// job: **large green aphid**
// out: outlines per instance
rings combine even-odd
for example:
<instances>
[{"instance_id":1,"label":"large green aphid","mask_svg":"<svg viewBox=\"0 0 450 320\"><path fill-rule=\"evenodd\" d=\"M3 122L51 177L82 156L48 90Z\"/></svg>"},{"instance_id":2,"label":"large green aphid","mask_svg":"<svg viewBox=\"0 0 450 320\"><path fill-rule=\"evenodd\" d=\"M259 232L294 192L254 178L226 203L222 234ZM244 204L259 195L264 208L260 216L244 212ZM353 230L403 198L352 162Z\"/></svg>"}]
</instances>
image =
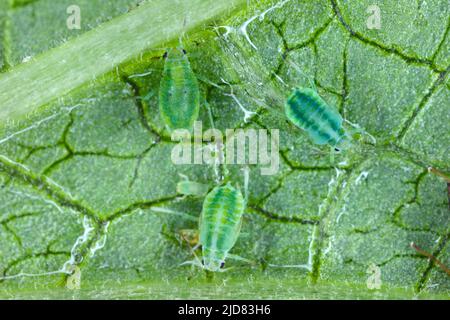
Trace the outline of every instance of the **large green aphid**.
<instances>
[{"instance_id":1,"label":"large green aphid","mask_svg":"<svg viewBox=\"0 0 450 320\"><path fill-rule=\"evenodd\" d=\"M200 105L200 97L198 81L194 73L191 68L186 52L182 49L169 49L165 55L165 61L163 74L160 82L159 99L159 109L161 117L170 132L177 129L186 129L191 130L194 123L198 118Z\"/></svg>"},{"instance_id":2,"label":"large green aphid","mask_svg":"<svg viewBox=\"0 0 450 320\"><path fill-rule=\"evenodd\" d=\"M343 120L340 114L332 107L327 104L319 95L316 90L308 88L295 88L285 103L285 112L286 116L293 124L302 129L305 130L314 143L320 145L328 144L338 150L345 146L351 139L343 127Z\"/></svg>"},{"instance_id":3,"label":"large green aphid","mask_svg":"<svg viewBox=\"0 0 450 320\"><path fill-rule=\"evenodd\" d=\"M228 253L236 243L240 233L244 211L246 206L246 200L239 189L234 187L229 183L218 185L208 192L204 200L202 210L200 215L198 228L199 240L195 248L201 247L202 253L202 257L201 261L195 254L195 249L191 250L196 258L192 261L188 261L182 264L192 264L213 272L222 271L227 257L249 262L248 260ZM177 191L184 196L192 196L196 197L201 196L203 192L209 186L191 181L185 180L178 183L177 187ZM245 175L246 191L248 180L248 170Z\"/></svg>"},{"instance_id":4,"label":"large green aphid","mask_svg":"<svg viewBox=\"0 0 450 320\"><path fill-rule=\"evenodd\" d=\"M223 271L226 257L251 263L250 260L229 253L234 246L239 236L242 224L243 215L246 207L248 192L249 172L249 168L244 168L244 183L245 199L239 188L235 187L229 182L218 181L218 185L208 192L209 186L190 181L184 176L184 180L179 182L177 186L177 192L184 196L192 196L197 197L206 195L203 204L198 226L198 242L192 250L195 260L185 262L182 264L191 264L212 272ZM202 253L202 259L198 258L195 252L195 249L201 247Z\"/></svg>"}]
</instances>

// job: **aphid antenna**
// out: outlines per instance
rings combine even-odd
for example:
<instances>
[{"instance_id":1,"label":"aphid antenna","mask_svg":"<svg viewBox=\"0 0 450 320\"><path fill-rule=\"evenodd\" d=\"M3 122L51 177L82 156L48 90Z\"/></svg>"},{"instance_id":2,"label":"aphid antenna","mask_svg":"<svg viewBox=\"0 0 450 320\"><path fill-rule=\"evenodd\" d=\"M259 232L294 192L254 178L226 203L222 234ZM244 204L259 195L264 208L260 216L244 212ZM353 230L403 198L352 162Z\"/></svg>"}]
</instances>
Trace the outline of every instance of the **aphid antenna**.
<instances>
[{"instance_id":1,"label":"aphid antenna","mask_svg":"<svg viewBox=\"0 0 450 320\"><path fill-rule=\"evenodd\" d=\"M204 269L204 267L201 263L200 261L193 259L195 260L192 260L186 261L180 264L179 266L189 265L193 265L202 268L200 269Z\"/></svg>"},{"instance_id":2,"label":"aphid antenna","mask_svg":"<svg viewBox=\"0 0 450 320\"><path fill-rule=\"evenodd\" d=\"M282 112L270 106L264 101L253 96L246 90L245 91L254 102L259 106L267 110L268 110L277 116L280 120L285 121L286 119L286 115Z\"/></svg>"},{"instance_id":3,"label":"aphid antenna","mask_svg":"<svg viewBox=\"0 0 450 320\"><path fill-rule=\"evenodd\" d=\"M150 210L155 212L162 213L166 213L181 216L189 220L197 222L199 218L190 214L166 208L160 207L151 207Z\"/></svg>"},{"instance_id":4,"label":"aphid antenna","mask_svg":"<svg viewBox=\"0 0 450 320\"><path fill-rule=\"evenodd\" d=\"M35 273L37 274L29 273L21 273L9 276L4 276L0 277L0 281L16 279L16 278L29 277L41 277L51 275L59 274L63 274L70 275L70 273L64 270L56 270L58 271L53 271L42 273Z\"/></svg>"},{"instance_id":5,"label":"aphid antenna","mask_svg":"<svg viewBox=\"0 0 450 320\"><path fill-rule=\"evenodd\" d=\"M272 73L277 80L283 85L286 87L290 88L291 87L287 84L286 83L276 72L272 72Z\"/></svg>"},{"instance_id":6,"label":"aphid antenna","mask_svg":"<svg viewBox=\"0 0 450 320\"><path fill-rule=\"evenodd\" d=\"M200 75L196 74L196 78L200 81L210 85L218 89L223 90L223 88L219 85L210 80L202 75Z\"/></svg>"},{"instance_id":7,"label":"aphid antenna","mask_svg":"<svg viewBox=\"0 0 450 320\"><path fill-rule=\"evenodd\" d=\"M303 72L299 66L289 58L283 56L284 61L285 61L291 66L300 74L308 79L308 83L309 82L312 89L317 92L318 91L313 79L308 75L304 72Z\"/></svg>"},{"instance_id":8,"label":"aphid antenna","mask_svg":"<svg viewBox=\"0 0 450 320\"><path fill-rule=\"evenodd\" d=\"M180 173L177 174L182 178L182 179L186 181L190 181L189 177L187 175Z\"/></svg>"},{"instance_id":9,"label":"aphid antenna","mask_svg":"<svg viewBox=\"0 0 450 320\"><path fill-rule=\"evenodd\" d=\"M181 50L184 50L183 39L185 36L185 32L187 21L187 17L185 16L183 20L182 31L179 37L179 45Z\"/></svg>"}]
</instances>

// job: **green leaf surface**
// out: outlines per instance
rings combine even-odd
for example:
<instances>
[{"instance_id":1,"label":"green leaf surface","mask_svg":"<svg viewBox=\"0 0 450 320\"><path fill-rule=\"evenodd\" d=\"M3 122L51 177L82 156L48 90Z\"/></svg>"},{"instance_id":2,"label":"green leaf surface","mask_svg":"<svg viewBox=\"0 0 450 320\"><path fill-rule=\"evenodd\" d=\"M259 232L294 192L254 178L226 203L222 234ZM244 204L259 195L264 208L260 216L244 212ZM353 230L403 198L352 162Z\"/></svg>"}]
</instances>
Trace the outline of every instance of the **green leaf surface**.
<instances>
[{"instance_id":1,"label":"green leaf surface","mask_svg":"<svg viewBox=\"0 0 450 320\"><path fill-rule=\"evenodd\" d=\"M450 277L434 263L410 247L412 241L450 267L450 216L446 181L428 171L430 165L444 172L450 172L449 3L442 0L416 1L344 1L328 0L252 1L245 7L246 1L184 1L185 6L174 6L172 1L80 1L82 30L68 30L66 8L74 1L0 1L0 298L155 298L393 299L430 298L447 300L450 296ZM213 274L180 263L193 259L189 246L179 239L181 230L197 228L197 221L178 211L198 217L202 206L202 198L178 197L175 189L183 174L196 182L215 184L214 167L206 165L175 165L169 160L174 146L158 112L158 90L162 72L164 48L177 46L184 31L182 41L194 70L201 82L201 93L211 107L216 129L248 128L280 130L280 170L273 176L260 175L260 165L250 165L249 200L240 236L232 253L256 262L252 265L227 259L228 272ZM254 99L279 102L274 94L282 86L310 86L308 77L313 79L320 95L348 120L359 125L376 138L376 144L364 139L330 159L328 147L314 146L305 133L256 103ZM381 14L381 30L367 29L368 6L378 4ZM229 179L243 187L244 182L240 166L229 166ZM258 113L248 121L229 93L231 88L243 106ZM369 289L374 267L380 273L381 289ZM199 114L205 128L210 128L208 111L203 105ZM236 31L220 37L216 32L218 26L233 27ZM80 275L80 289L67 288L76 275ZM254 16L244 32L239 27ZM300 267L311 260L311 271ZM288 60L303 70L299 74ZM282 111L283 105L274 104L273 108Z\"/></svg>"}]
</instances>

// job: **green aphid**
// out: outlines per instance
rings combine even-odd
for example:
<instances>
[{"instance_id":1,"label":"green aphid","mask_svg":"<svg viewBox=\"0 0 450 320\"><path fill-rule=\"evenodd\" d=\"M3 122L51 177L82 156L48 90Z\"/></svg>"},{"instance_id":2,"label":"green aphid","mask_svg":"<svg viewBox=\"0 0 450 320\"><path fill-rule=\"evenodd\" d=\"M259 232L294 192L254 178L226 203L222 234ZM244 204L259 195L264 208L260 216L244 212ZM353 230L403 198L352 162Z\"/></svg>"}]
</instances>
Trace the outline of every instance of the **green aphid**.
<instances>
[{"instance_id":1,"label":"green aphid","mask_svg":"<svg viewBox=\"0 0 450 320\"><path fill-rule=\"evenodd\" d=\"M200 240L200 244L202 247L202 264L205 269L213 272L218 271L224 267L225 260L236 242L240 233L245 205L245 200L240 191L229 184L215 187L206 197L204 201L199 224Z\"/></svg>"},{"instance_id":2,"label":"green aphid","mask_svg":"<svg viewBox=\"0 0 450 320\"><path fill-rule=\"evenodd\" d=\"M246 202L240 190L229 183L217 186L209 192L204 199L202 211L200 215L198 230L198 243L195 243L195 249L201 246L202 252L202 260L198 259L196 255L194 260L186 262L182 264L192 264L213 272L222 271L227 257L248 262L249 260L228 253L235 244L240 233L244 211L246 206ZM192 196L198 196L209 186L190 181L183 181L177 184L177 190L180 194Z\"/></svg>"},{"instance_id":3,"label":"green aphid","mask_svg":"<svg viewBox=\"0 0 450 320\"><path fill-rule=\"evenodd\" d=\"M185 180L177 183L177 188L176 186L177 193L182 195L189 196L193 196L202 197L206 195L208 193L209 189L209 185L207 185L187 180Z\"/></svg>"},{"instance_id":4,"label":"green aphid","mask_svg":"<svg viewBox=\"0 0 450 320\"><path fill-rule=\"evenodd\" d=\"M244 184L246 196L244 198L239 188L234 187L230 182L225 183L221 183L210 191L209 185L190 181L183 175L184 180L177 184L177 193L186 196L192 196L197 197L206 195L203 205L198 224L197 237L188 237L198 239L198 241L192 250L195 260L187 261L181 265L190 264L195 265L203 269L214 272L219 271L226 271L223 268L227 258L243 261L254 264L249 260L229 253L235 244L239 236L241 228L243 216L247 201L249 171L244 169ZM194 251L201 246L202 254L202 259L198 258ZM192 219L196 219L189 215L188 215ZM184 235L187 230L183 230ZM192 241L187 242L192 245Z\"/></svg>"},{"instance_id":5,"label":"green aphid","mask_svg":"<svg viewBox=\"0 0 450 320\"><path fill-rule=\"evenodd\" d=\"M248 85L246 92L257 104L271 111L282 119L287 119L299 128L304 129L315 145L328 145L337 151L351 148L355 133L363 133L368 135L374 144L377 140L357 125L345 120L334 107L328 104L318 93L313 79L302 71L297 65L284 55L282 57L287 64L294 70L309 80L310 87L292 87L286 83L275 73L267 73L265 69L261 67L263 59L256 54L244 60L243 56L248 56L249 48L239 39L231 40L234 34L227 34L227 37L220 37L222 46L230 65L234 66L238 74L242 75ZM276 79L281 83L281 87L273 83L269 85L272 79ZM243 109L236 96L228 93L237 103ZM284 113L275 107L284 105ZM248 110L245 114L244 119L248 118Z\"/></svg>"},{"instance_id":6,"label":"green aphid","mask_svg":"<svg viewBox=\"0 0 450 320\"><path fill-rule=\"evenodd\" d=\"M169 49L165 55L165 61L163 74L160 82L159 99L159 106L160 114L169 131L180 129L184 129L191 130L199 115L200 101L199 87L197 79L191 67L185 51L182 49Z\"/></svg>"},{"instance_id":7,"label":"green aphid","mask_svg":"<svg viewBox=\"0 0 450 320\"><path fill-rule=\"evenodd\" d=\"M315 144L320 145L328 144L337 150L345 149L351 140L351 136L347 134L343 126L343 119L339 113L332 107L325 102L319 95L316 90L308 88L295 88L287 100L285 106L285 113L287 118L296 126L306 131L309 136Z\"/></svg>"}]
</instances>

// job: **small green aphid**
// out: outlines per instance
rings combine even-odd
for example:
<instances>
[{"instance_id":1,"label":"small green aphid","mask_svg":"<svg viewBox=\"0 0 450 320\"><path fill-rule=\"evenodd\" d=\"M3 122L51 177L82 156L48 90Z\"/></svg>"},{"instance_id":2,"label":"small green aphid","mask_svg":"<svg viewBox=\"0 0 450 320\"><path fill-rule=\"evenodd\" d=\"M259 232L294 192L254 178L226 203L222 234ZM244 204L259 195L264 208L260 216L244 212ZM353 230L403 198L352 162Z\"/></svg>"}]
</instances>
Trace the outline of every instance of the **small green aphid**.
<instances>
[{"instance_id":1,"label":"small green aphid","mask_svg":"<svg viewBox=\"0 0 450 320\"><path fill-rule=\"evenodd\" d=\"M287 100L285 106L285 113L287 118L296 126L306 131L309 136L315 144L320 145L328 144L338 151L345 148L351 140L351 136L347 134L343 126L343 119L339 113L332 107L327 104L319 95L315 90L308 88L295 88Z\"/></svg>"},{"instance_id":2,"label":"small green aphid","mask_svg":"<svg viewBox=\"0 0 450 320\"><path fill-rule=\"evenodd\" d=\"M178 182L176 189L178 194L184 195L187 196L195 196L200 197L204 196L208 193L209 189L209 186L201 183L194 182L194 181L185 180L183 181Z\"/></svg>"},{"instance_id":3,"label":"small green aphid","mask_svg":"<svg viewBox=\"0 0 450 320\"><path fill-rule=\"evenodd\" d=\"M191 130L194 123L198 118L200 105L200 97L198 81L194 73L191 68L187 55L184 49L170 49L164 54L165 61L163 74L160 82L159 99L159 108L160 114L169 131L180 129L184 129Z\"/></svg>"}]
</instances>

